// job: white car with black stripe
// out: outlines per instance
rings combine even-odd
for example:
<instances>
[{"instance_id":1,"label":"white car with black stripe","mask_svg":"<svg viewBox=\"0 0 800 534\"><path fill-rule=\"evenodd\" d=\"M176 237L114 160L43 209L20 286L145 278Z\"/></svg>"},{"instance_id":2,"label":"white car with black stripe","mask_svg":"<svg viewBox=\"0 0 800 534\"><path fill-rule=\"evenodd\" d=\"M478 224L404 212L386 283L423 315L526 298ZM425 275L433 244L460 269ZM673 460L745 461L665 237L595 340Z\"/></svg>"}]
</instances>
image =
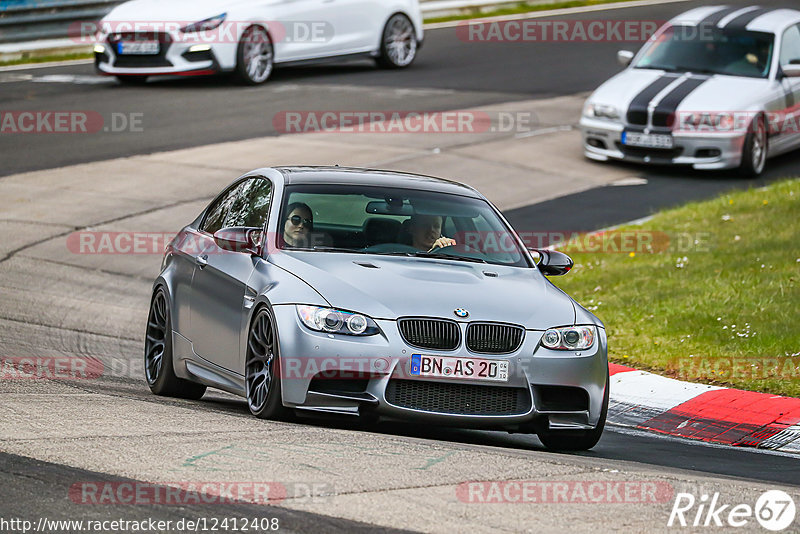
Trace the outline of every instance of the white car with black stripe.
<instances>
[{"instance_id":1,"label":"white car with black stripe","mask_svg":"<svg viewBox=\"0 0 800 534\"><path fill-rule=\"evenodd\" d=\"M757 175L763 172L767 158L800 148L800 11L780 8L708 6L689 11L671 20L656 32L637 54L621 50L617 57L627 68L603 84L587 100L580 123L586 157L596 161L625 160L643 163L687 165L699 169L739 169L745 175Z\"/></svg>"}]
</instances>

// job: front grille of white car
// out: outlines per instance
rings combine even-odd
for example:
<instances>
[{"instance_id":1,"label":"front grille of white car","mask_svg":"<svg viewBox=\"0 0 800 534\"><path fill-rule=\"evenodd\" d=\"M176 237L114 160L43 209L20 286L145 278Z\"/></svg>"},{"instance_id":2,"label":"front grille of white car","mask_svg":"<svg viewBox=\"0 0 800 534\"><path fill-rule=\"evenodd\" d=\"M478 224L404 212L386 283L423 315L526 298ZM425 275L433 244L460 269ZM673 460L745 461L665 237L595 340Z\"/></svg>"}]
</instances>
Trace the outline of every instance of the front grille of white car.
<instances>
[{"instance_id":1,"label":"front grille of white car","mask_svg":"<svg viewBox=\"0 0 800 534\"><path fill-rule=\"evenodd\" d=\"M398 407L435 413L483 416L494 416L523 415L531 409L531 397L529 389L521 388L436 382L416 380L393 379L388 382L385 397L387 402Z\"/></svg>"},{"instance_id":2,"label":"front grille of white car","mask_svg":"<svg viewBox=\"0 0 800 534\"><path fill-rule=\"evenodd\" d=\"M514 352L520 347L524 336L524 329L518 326L494 323L470 323L467 329L466 339L467 347L470 351L478 353L497 354L502 354Z\"/></svg>"}]
</instances>

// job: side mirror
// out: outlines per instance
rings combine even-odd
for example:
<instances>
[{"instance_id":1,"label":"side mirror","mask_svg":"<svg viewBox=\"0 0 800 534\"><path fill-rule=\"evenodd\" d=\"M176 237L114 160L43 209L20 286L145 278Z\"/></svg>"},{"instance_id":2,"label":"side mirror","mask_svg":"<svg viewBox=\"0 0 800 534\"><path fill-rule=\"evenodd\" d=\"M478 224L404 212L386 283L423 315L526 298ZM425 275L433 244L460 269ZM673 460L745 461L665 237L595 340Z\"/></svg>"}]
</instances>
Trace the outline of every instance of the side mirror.
<instances>
[{"instance_id":1,"label":"side mirror","mask_svg":"<svg viewBox=\"0 0 800 534\"><path fill-rule=\"evenodd\" d=\"M782 73L785 77L794 78L800 77L800 64L796 64L794 61L789 64L781 66Z\"/></svg>"},{"instance_id":2,"label":"side mirror","mask_svg":"<svg viewBox=\"0 0 800 534\"><path fill-rule=\"evenodd\" d=\"M247 253L261 256L263 239L263 234L261 228L243 227L229 227L218 230L213 236L214 240L218 247L224 250L234 252Z\"/></svg>"},{"instance_id":3,"label":"side mirror","mask_svg":"<svg viewBox=\"0 0 800 534\"><path fill-rule=\"evenodd\" d=\"M540 258L536 265L542 273L547 276L555 276L567 274L570 271L574 264L573 260L567 255L558 251L542 249L529 249L538 254Z\"/></svg>"},{"instance_id":4,"label":"side mirror","mask_svg":"<svg viewBox=\"0 0 800 534\"><path fill-rule=\"evenodd\" d=\"M630 65L635 55L634 52L626 50L621 50L617 52L617 60L622 66L626 67Z\"/></svg>"}]
</instances>

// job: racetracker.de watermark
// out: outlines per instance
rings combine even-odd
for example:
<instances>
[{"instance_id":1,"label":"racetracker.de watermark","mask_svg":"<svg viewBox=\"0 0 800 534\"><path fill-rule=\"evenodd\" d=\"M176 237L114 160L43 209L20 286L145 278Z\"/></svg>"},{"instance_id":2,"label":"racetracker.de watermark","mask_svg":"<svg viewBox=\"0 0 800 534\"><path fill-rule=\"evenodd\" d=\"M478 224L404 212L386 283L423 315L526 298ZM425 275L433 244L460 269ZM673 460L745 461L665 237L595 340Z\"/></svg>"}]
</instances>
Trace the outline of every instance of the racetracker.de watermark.
<instances>
[{"instance_id":1,"label":"racetracker.de watermark","mask_svg":"<svg viewBox=\"0 0 800 534\"><path fill-rule=\"evenodd\" d=\"M29 357L0 357L0 380L77 380L96 379L103 375L105 370L104 364L98 360L89 358L69 356L34 356Z\"/></svg>"},{"instance_id":2,"label":"racetracker.de watermark","mask_svg":"<svg viewBox=\"0 0 800 534\"><path fill-rule=\"evenodd\" d=\"M321 44L330 42L335 36L334 26L331 22L322 20L297 20L293 21L253 20L240 21L228 20L201 22L191 20L174 20L152 21L126 20L108 21L75 21L68 26L68 35L73 42L83 44L129 42L153 40L164 40L164 43L175 42L194 44L236 44L240 42L248 29L255 26L267 30L271 43L300 43ZM169 35L169 42L165 39L164 35Z\"/></svg>"},{"instance_id":3,"label":"racetracker.de watermark","mask_svg":"<svg viewBox=\"0 0 800 534\"><path fill-rule=\"evenodd\" d=\"M734 380L800 380L800 355L779 357L713 357L697 356L677 358L668 362L666 367L677 379L688 380L703 378L725 381ZM748 330L746 335L740 332L740 337L749 337L757 333Z\"/></svg>"},{"instance_id":4,"label":"racetracker.de watermark","mask_svg":"<svg viewBox=\"0 0 800 534\"><path fill-rule=\"evenodd\" d=\"M485 232L478 231L458 232L451 236L456 241L455 252L481 251L485 254L508 254L518 250L517 236L527 248L540 249L551 247L567 253L640 254L706 252L713 250L714 234L707 232L667 232L647 230L612 230L588 233L555 230L553 231ZM211 236L192 232L108 231L94 231L86 230L71 233L66 238L66 247L72 254L91 255L163 255L167 250L179 251L186 254L225 254L231 252L230 248L220 247ZM282 252L273 246L277 236L270 232L261 238L269 253ZM320 238L317 244L313 239L309 241L309 246L325 244L321 236L311 236ZM244 247L238 252L247 252L248 248Z\"/></svg>"},{"instance_id":5,"label":"racetracker.de watermark","mask_svg":"<svg viewBox=\"0 0 800 534\"><path fill-rule=\"evenodd\" d=\"M456 489L456 495L460 502L475 504L493 504L506 503L529 504L533 503L546 504L556 503L561 504L585 503L590 504L654 504L670 502L674 494L673 485L662 481L472 481L459 484Z\"/></svg>"},{"instance_id":6,"label":"racetracker.de watermark","mask_svg":"<svg viewBox=\"0 0 800 534\"><path fill-rule=\"evenodd\" d=\"M428 133L521 133L533 131L539 123L537 116L533 112L522 111L518 112L462 110L440 111L405 110L320 110L316 111L294 110L277 112L273 118L273 128L280 133L311 133L315 132L338 133L402 134L407 133L419 134Z\"/></svg>"},{"instance_id":7,"label":"racetracker.de watermark","mask_svg":"<svg viewBox=\"0 0 800 534\"><path fill-rule=\"evenodd\" d=\"M139 133L144 132L144 113L140 112L132 113L112 112L107 117L97 111L49 110L51 111L0 111L0 134L91 134L103 132L114 133L128 132Z\"/></svg>"},{"instance_id":8,"label":"racetracker.de watermark","mask_svg":"<svg viewBox=\"0 0 800 534\"><path fill-rule=\"evenodd\" d=\"M460 41L469 42L493 42L516 43L520 42L545 43L577 43L621 42L639 43L649 40L657 31L664 21L646 20L574 20L527 19L523 20L491 21L472 21L460 23L455 30Z\"/></svg>"}]
</instances>

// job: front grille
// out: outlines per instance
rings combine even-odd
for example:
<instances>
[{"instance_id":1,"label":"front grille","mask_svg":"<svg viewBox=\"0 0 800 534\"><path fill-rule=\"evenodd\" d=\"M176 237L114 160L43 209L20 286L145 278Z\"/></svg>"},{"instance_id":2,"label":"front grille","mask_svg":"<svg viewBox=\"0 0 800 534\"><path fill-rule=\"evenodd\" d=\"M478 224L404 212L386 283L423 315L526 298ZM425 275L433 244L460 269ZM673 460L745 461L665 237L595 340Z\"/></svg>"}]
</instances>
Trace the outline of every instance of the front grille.
<instances>
[{"instance_id":1,"label":"front grille","mask_svg":"<svg viewBox=\"0 0 800 534\"><path fill-rule=\"evenodd\" d=\"M114 67L169 67L174 65L166 58L167 51L173 39L167 33L161 32L141 32L137 33L129 32L123 32L109 35L108 43L116 53ZM117 43L122 40L126 41L145 40L158 40L160 44L159 54L146 54L142 55L132 54L118 54Z\"/></svg>"},{"instance_id":2,"label":"front grille","mask_svg":"<svg viewBox=\"0 0 800 534\"><path fill-rule=\"evenodd\" d=\"M648 118L648 114L647 110L629 110L627 114L627 120L629 124L634 125L647 125Z\"/></svg>"},{"instance_id":3,"label":"front grille","mask_svg":"<svg viewBox=\"0 0 800 534\"><path fill-rule=\"evenodd\" d=\"M527 389L484 385L476 385L394 379L389 381L386 391L386 401L395 406L411 409L444 414L475 415L521 415L527 413L531 407L530 393Z\"/></svg>"},{"instance_id":4,"label":"front grille","mask_svg":"<svg viewBox=\"0 0 800 534\"><path fill-rule=\"evenodd\" d=\"M508 325L493 323L471 323L468 328L466 336L467 342L467 347L470 351L478 353L499 354L514 352L518 349L522 342L524 335L524 329L518 326Z\"/></svg>"},{"instance_id":5,"label":"front grille","mask_svg":"<svg viewBox=\"0 0 800 534\"><path fill-rule=\"evenodd\" d=\"M408 319L398 319L398 326L401 334L406 343L412 346L425 349L448 350L454 350L460 345L460 330L457 322L441 319Z\"/></svg>"}]
</instances>

